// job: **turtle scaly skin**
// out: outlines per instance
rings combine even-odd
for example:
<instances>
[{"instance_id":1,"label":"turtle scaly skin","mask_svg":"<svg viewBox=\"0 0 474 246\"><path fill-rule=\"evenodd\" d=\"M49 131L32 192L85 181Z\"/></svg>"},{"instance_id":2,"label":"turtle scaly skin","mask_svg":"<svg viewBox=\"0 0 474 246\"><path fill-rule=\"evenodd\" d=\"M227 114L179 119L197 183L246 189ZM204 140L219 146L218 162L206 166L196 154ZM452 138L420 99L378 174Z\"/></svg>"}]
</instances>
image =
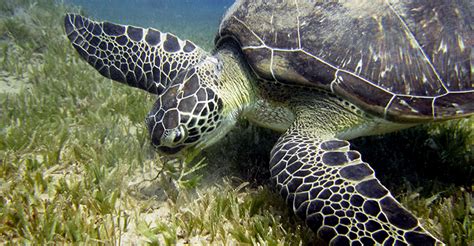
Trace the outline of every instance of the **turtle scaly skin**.
<instances>
[{"instance_id":1,"label":"turtle scaly skin","mask_svg":"<svg viewBox=\"0 0 474 246\"><path fill-rule=\"evenodd\" d=\"M65 19L65 30L73 46L86 61L106 77L125 84L142 89L154 94L161 94L171 81L175 79L178 73L191 67L208 55L207 53L189 41L182 41L172 34L164 33L152 28L146 29L130 26L117 25L109 22L97 23L78 15L68 14Z\"/></svg>"},{"instance_id":2,"label":"turtle scaly skin","mask_svg":"<svg viewBox=\"0 0 474 246\"><path fill-rule=\"evenodd\" d=\"M335 133L345 131L340 126L358 125L364 121L364 117L348 110L341 114L341 104L329 96L320 94L318 100L313 99L313 103L308 103L309 97L301 103L300 99L291 102L291 107L296 113L296 119L291 126L280 138L271 153L270 168L271 176L277 185L277 189L298 216L305 219L308 226L316 232L320 238L325 240L333 245L373 245L377 244L392 245L406 244L415 245L434 245L439 242L434 237L424 230L416 218L398 203L390 193L377 179L372 168L362 160L359 152L350 149L349 142L340 138ZM329 120L340 124L325 124ZM315 110L321 108L325 110Z\"/></svg>"},{"instance_id":3,"label":"turtle scaly skin","mask_svg":"<svg viewBox=\"0 0 474 246\"><path fill-rule=\"evenodd\" d=\"M440 241L424 229L416 217L400 205L390 193L377 179L373 170L357 151L351 150L349 140L356 137L383 133L405 128L424 122L470 116L474 111L474 90L472 80L472 2L459 0L452 4L448 1L354 1L236 1L223 19L216 41L216 49L210 54L190 42L156 30L95 21L76 15L66 15L65 22L67 35L80 55L104 76L158 95L157 101L146 118L152 144L163 154L181 156L188 151L200 150L218 141L242 118L282 133L271 153L270 170L278 191L293 210L321 238L331 245L442 245Z\"/></svg>"}]
</instances>

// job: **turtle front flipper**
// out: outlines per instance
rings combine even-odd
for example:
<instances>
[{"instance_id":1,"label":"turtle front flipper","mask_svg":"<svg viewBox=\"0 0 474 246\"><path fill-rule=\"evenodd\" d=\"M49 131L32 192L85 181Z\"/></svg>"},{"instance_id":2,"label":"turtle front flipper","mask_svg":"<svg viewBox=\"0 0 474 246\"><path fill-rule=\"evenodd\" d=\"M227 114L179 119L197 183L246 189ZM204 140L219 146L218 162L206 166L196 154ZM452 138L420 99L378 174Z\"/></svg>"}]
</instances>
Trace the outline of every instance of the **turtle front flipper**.
<instances>
[{"instance_id":1,"label":"turtle front flipper","mask_svg":"<svg viewBox=\"0 0 474 246\"><path fill-rule=\"evenodd\" d=\"M142 89L155 94L160 94L170 82L174 80L178 73L197 63L207 56L206 52L188 40L184 41L169 33L163 33L151 28L146 29L137 27L121 25L105 22L96 22L75 14L67 14L65 18L65 27L66 33L73 46L85 60L106 77L125 84Z\"/></svg>"},{"instance_id":2,"label":"turtle front flipper","mask_svg":"<svg viewBox=\"0 0 474 246\"><path fill-rule=\"evenodd\" d=\"M298 216L305 220L308 226L317 233L320 238L332 245L436 245L443 244L422 228L416 217L401 206L384 186L377 180L371 167L361 159L359 152L350 149L349 141L342 140L323 134L315 134L303 128L296 122L279 140L272 151L270 164L272 179L276 181L277 189Z\"/></svg>"}]
</instances>

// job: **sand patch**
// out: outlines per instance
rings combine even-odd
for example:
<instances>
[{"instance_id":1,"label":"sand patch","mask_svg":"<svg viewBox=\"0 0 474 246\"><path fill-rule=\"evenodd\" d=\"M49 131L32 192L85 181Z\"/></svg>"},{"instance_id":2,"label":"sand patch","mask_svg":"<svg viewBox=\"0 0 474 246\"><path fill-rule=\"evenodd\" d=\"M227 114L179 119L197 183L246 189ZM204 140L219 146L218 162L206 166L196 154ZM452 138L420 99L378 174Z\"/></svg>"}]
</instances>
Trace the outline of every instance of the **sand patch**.
<instances>
[{"instance_id":1,"label":"sand patch","mask_svg":"<svg viewBox=\"0 0 474 246\"><path fill-rule=\"evenodd\" d=\"M15 94L19 93L22 89L29 89L32 85L28 83L26 78L13 75L5 71L0 70L0 93L5 94Z\"/></svg>"}]
</instances>

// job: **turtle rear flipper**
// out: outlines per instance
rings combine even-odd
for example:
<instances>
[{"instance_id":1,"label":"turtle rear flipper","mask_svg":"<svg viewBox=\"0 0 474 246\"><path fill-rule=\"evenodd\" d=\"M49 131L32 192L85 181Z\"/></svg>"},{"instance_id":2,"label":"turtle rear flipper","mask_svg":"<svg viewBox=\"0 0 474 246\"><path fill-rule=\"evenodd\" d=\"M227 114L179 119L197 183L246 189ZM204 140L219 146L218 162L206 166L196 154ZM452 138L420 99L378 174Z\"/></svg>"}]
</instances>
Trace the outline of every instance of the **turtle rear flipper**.
<instances>
[{"instance_id":1,"label":"turtle rear flipper","mask_svg":"<svg viewBox=\"0 0 474 246\"><path fill-rule=\"evenodd\" d=\"M144 28L115 24L107 22L96 22L76 14L67 14L65 18L65 27L67 35L72 44L82 57L105 77L142 89L155 94L160 94L175 77L182 71L197 63L207 56L207 52L198 47L188 40L182 41L172 34L166 33L150 28Z\"/></svg>"}]
</instances>

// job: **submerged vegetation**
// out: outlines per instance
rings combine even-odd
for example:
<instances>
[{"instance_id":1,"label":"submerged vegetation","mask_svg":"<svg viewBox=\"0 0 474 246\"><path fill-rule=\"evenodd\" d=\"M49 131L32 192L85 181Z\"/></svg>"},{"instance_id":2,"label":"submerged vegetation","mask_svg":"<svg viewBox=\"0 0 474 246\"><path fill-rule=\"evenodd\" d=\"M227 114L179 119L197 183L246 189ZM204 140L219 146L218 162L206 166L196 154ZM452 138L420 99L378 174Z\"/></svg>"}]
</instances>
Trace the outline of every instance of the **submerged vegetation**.
<instances>
[{"instance_id":1,"label":"submerged vegetation","mask_svg":"<svg viewBox=\"0 0 474 246\"><path fill-rule=\"evenodd\" d=\"M170 244L181 243L221 243L236 242L254 244L307 244L315 240L314 235L287 208L269 184L267 167L269 151L276 136L267 130L257 129L242 122L240 128L230 134L219 147L215 146L202 155L184 161L162 160L150 147L143 119L154 100L152 96L103 78L78 57L67 40L62 27L64 13L72 10L52 0L0 0L0 243L30 243L35 244L80 242L89 244L130 243ZM450 245L472 245L474 241L473 215L474 139L472 118L419 127L381 137L362 138L353 144L374 167L379 177L411 211L419 216L430 231Z\"/></svg>"}]
</instances>

